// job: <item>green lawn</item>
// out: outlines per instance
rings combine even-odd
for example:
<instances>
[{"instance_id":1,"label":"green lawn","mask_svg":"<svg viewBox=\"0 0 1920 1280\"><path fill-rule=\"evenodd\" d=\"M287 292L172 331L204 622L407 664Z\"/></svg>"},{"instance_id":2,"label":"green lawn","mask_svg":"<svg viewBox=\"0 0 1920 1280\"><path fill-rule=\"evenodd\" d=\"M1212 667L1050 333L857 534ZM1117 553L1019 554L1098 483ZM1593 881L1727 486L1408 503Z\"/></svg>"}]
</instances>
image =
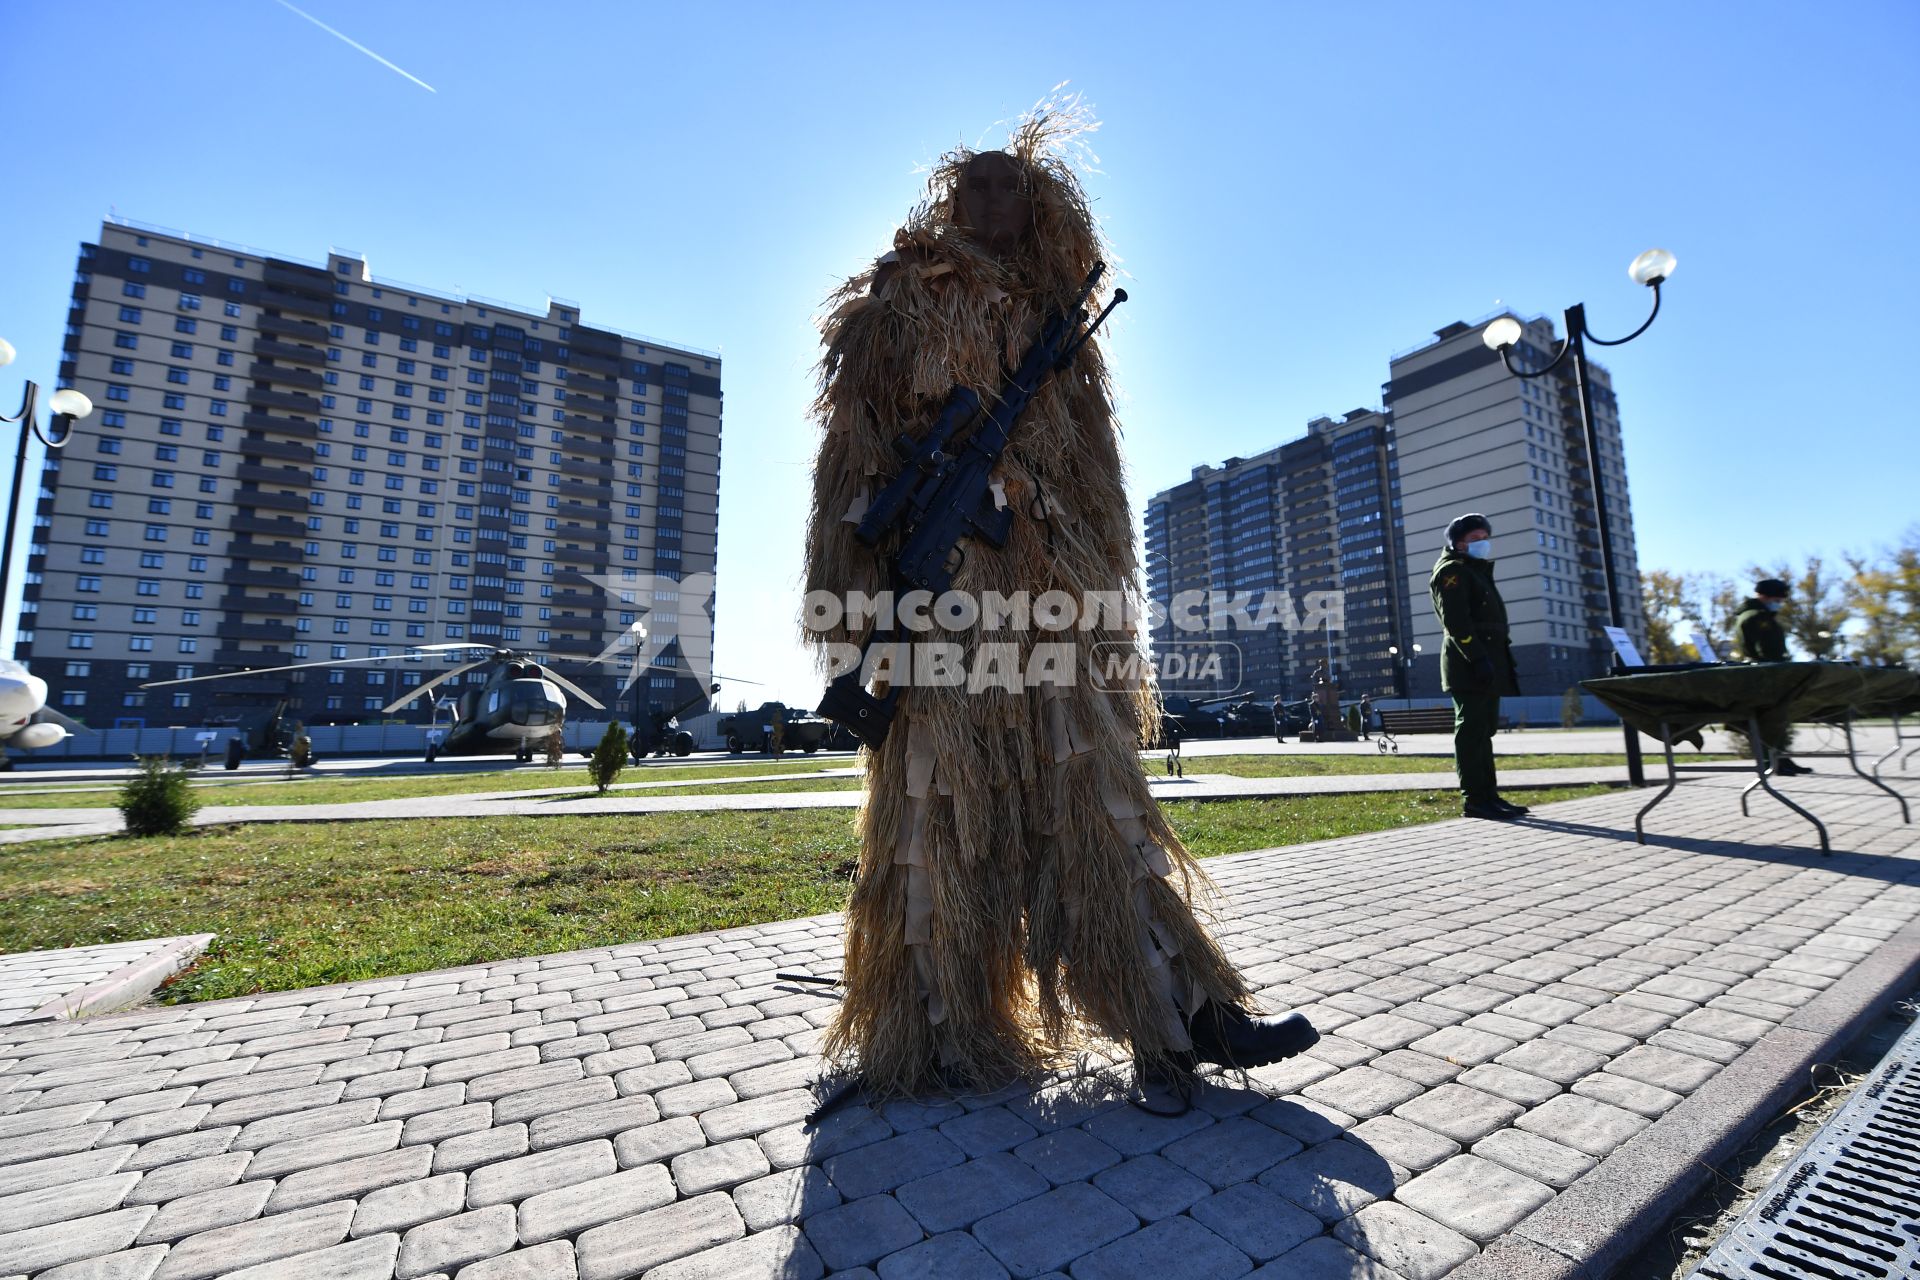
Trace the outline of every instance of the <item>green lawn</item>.
<instances>
[{"instance_id":1,"label":"green lawn","mask_svg":"<svg viewBox=\"0 0 1920 1280\"><path fill-rule=\"evenodd\" d=\"M523 768L474 773L431 773L392 777L374 777L331 774L285 780L207 780L205 773L195 773L194 792L204 805L266 805L347 803L420 796L452 795L562 788L593 788L585 767ZM627 767L615 785L648 782L673 782L785 774L806 775L850 765L849 757L835 759L690 766ZM98 786L76 793L17 795L0 786L0 809L113 807L119 788Z\"/></svg>"},{"instance_id":2,"label":"green lawn","mask_svg":"<svg viewBox=\"0 0 1920 1280\"><path fill-rule=\"evenodd\" d=\"M1454 764L1452 755L1342 754L1314 755L1255 755L1187 756L1182 760L1187 773L1225 773L1245 777L1273 777L1416 773L1426 772L1453 773ZM1499 770L1567 768L1626 767L1624 754L1586 753L1499 755L1495 757ZM1701 754L1688 751L1685 761L1736 759L1728 755ZM1160 764L1162 755L1148 756L1148 765Z\"/></svg>"},{"instance_id":3,"label":"green lawn","mask_svg":"<svg viewBox=\"0 0 1920 1280\"><path fill-rule=\"evenodd\" d=\"M843 905L858 845L848 811L782 812L530 817L219 827L176 838L86 838L0 846L0 952L71 946L199 932L219 935L202 961L163 991L162 999L187 1001L309 986L759 923L836 910ZM1458 800L1448 791L1171 803L1166 810L1181 836L1202 857L1424 823L1457 815ZM1527 793L1533 804L1599 794L1607 788L1586 787Z\"/></svg>"}]
</instances>

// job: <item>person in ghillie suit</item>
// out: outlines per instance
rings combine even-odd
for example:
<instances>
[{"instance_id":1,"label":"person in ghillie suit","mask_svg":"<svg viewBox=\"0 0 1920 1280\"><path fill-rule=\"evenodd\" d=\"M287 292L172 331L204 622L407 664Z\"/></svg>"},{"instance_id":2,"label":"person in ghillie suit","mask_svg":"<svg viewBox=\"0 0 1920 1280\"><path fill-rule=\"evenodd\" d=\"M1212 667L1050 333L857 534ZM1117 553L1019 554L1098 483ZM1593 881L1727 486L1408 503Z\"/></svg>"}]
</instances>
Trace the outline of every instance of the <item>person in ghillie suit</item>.
<instances>
[{"instance_id":1,"label":"person in ghillie suit","mask_svg":"<svg viewBox=\"0 0 1920 1280\"><path fill-rule=\"evenodd\" d=\"M1194 913L1208 882L1148 794L1137 753L1157 731L1157 701L1150 685L1093 679L1095 647L1137 644L1129 622L1105 617L1098 626L1046 632L977 622L913 638L961 645L969 685L906 687L884 743L863 750L862 849L847 917L844 995L825 1039L828 1054L855 1067L875 1097L997 1086L1047 1070L1097 1036L1130 1049L1142 1079L1182 1084L1199 1061L1251 1067L1302 1051L1319 1037L1303 1016L1255 1017L1247 985ZM1075 102L1025 117L1005 151L955 150L941 159L888 253L828 299L816 416L823 430L815 465L805 587L837 597L886 590L898 532L869 548L853 536L862 512L900 467L894 437L923 435L956 384L991 404L1050 312L1070 306L1103 250L1069 153L1090 124ZM1115 593L1137 605L1137 558L1107 375L1098 343L1088 342L1069 369L1049 378L1019 419L993 478L994 502L1013 515L1004 547L963 540L952 589L972 596ZM981 645L1011 646L1013 680L979 681ZM1060 645L1069 656L1049 680L1022 679L1039 644ZM809 644L861 643L866 628L809 627Z\"/></svg>"}]
</instances>

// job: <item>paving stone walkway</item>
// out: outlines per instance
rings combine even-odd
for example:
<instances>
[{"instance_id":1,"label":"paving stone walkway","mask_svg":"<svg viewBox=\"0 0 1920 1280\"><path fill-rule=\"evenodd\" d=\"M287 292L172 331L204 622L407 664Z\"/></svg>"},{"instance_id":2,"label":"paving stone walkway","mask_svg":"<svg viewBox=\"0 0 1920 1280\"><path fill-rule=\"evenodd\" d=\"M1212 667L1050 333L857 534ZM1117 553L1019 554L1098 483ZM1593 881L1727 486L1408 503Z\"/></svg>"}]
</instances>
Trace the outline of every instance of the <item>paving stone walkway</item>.
<instances>
[{"instance_id":1,"label":"paving stone walkway","mask_svg":"<svg viewBox=\"0 0 1920 1280\"><path fill-rule=\"evenodd\" d=\"M804 1127L832 994L775 980L777 968L835 973L841 952L837 916L53 1025L0 1028L0 1272L53 1280L560 1278L942 1277L1383 1278L1599 1276L1697 1170L1805 1076L1805 1068L1920 968L1920 838L1861 784L1822 777L1802 789L1834 833L1835 857L1820 859L1784 810L1740 819L1731 782L1709 778L1686 785L1660 810L1663 838L1641 847L1630 836L1634 794L1551 805L1526 825L1450 822L1213 860L1224 941L1269 1003L1304 1008L1328 1034L1307 1056L1207 1088L1189 1115L1160 1119L1128 1106L1101 1070L983 1097L844 1109L815 1131Z\"/></svg>"},{"instance_id":2,"label":"paving stone walkway","mask_svg":"<svg viewBox=\"0 0 1920 1280\"><path fill-rule=\"evenodd\" d=\"M0 1025L46 1017L69 1018L103 1010L116 1010L137 1003L199 955L213 935L137 940L93 946L0 954Z\"/></svg>"}]
</instances>

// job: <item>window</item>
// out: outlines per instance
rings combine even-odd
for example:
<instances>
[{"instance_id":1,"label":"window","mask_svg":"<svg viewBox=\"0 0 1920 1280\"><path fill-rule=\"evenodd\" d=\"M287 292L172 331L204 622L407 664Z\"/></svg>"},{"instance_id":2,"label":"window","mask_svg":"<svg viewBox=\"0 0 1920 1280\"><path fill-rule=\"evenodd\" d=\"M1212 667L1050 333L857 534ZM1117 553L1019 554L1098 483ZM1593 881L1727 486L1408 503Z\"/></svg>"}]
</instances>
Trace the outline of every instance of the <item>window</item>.
<instances>
[{"instance_id":1,"label":"window","mask_svg":"<svg viewBox=\"0 0 1920 1280\"><path fill-rule=\"evenodd\" d=\"M141 596L158 596L160 592L160 584L158 580L146 579L136 579L136 593Z\"/></svg>"},{"instance_id":2,"label":"window","mask_svg":"<svg viewBox=\"0 0 1920 1280\"><path fill-rule=\"evenodd\" d=\"M94 647L94 637L92 633L74 632L69 634L67 647L71 649L90 649Z\"/></svg>"},{"instance_id":3,"label":"window","mask_svg":"<svg viewBox=\"0 0 1920 1280\"><path fill-rule=\"evenodd\" d=\"M123 284L123 296L135 298L145 298L147 286L144 284L126 280Z\"/></svg>"},{"instance_id":4,"label":"window","mask_svg":"<svg viewBox=\"0 0 1920 1280\"><path fill-rule=\"evenodd\" d=\"M121 306L118 313L118 317L121 322L138 324L142 321L143 313L141 307Z\"/></svg>"},{"instance_id":5,"label":"window","mask_svg":"<svg viewBox=\"0 0 1920 1280\"><path fill-rule=\"evenodd\" d=\"M73 620L93 621L98 619L98 606L75 604L72 608L71 616Z\"/></svg>"},{"instance_id":6,"label":"window","mask_svg":"<svg viewBox=\"0 0 1920 1280\"><path fill-rule=\"evenodd\" d=\"M91 661L68 661L65 665L64 674L68 677L82 678L90 676Z\"/></svg>"},{"instance_id":7,"label":"window","mask_svg":"<svg viewBox=\"0 0 1920 1280\"><path fill-rule=\"evenodd\" d=\"M138 335L127 332L122 331L116 332L115 341L115 347L132 350L138 348Z\"/></svg>"},{"instance_id":8,"label":"window","mask_svg":"<svg viewBox=\"0 0 1920 1280\"><path fill-rule=\"evenodd\" d=\"M154 645L152 637L148 636L131 636L129 640L129 650L135 652L152 652Z\"/></svg>"}]
</instances>

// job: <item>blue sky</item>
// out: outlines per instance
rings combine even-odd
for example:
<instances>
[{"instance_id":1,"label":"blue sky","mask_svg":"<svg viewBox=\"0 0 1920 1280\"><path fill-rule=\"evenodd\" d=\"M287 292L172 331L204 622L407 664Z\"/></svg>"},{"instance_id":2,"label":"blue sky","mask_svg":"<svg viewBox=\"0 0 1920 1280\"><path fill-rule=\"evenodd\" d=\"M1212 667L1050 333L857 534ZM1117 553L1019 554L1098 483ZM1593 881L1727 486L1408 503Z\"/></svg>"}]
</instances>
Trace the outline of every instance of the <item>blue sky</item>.
<instances>
[{"instance_id":1,"label":"blue sky","mask_svg":"<svg viewBox=\"0 0 1920 1280\"><path fill-rule=\"evenodd\" d=\"M920 187L914 170L954 143L980 141L1064 79L1098 107L1100 174L1088 179L1133 292L1110 337L1137 508L1195 466L1295 438L1311 416L1378 404L1389 358L1444 324L1510 306L1529 316L1583 301L1603 337L1637 326L1647 298L1624 274L1634 253L1658 244L1680 257L1662 316L1646 336L1605 356L1620 397L1643 566L1737 572L1748 560L1828 554L1890 540L1915 516L1920 464L1901 368L1913 368L1920 7L1901 0L1856 4L1354 5L977 4L972 6L308 1L300 7L434 87L432 93L269 0L54 5L2 0L13 193L5 208L0 330L22 353L0 382L9 410L24 376L52 382L75 250L108 212L309 259L336 245L366 253L375 275L538 306L549 293L579 301L587 320L723 352L726 397L717 667L804 702L817 690L790 634L813 434L807 419L819 300L879 251Z\"/></svg>"}]
</instances>

